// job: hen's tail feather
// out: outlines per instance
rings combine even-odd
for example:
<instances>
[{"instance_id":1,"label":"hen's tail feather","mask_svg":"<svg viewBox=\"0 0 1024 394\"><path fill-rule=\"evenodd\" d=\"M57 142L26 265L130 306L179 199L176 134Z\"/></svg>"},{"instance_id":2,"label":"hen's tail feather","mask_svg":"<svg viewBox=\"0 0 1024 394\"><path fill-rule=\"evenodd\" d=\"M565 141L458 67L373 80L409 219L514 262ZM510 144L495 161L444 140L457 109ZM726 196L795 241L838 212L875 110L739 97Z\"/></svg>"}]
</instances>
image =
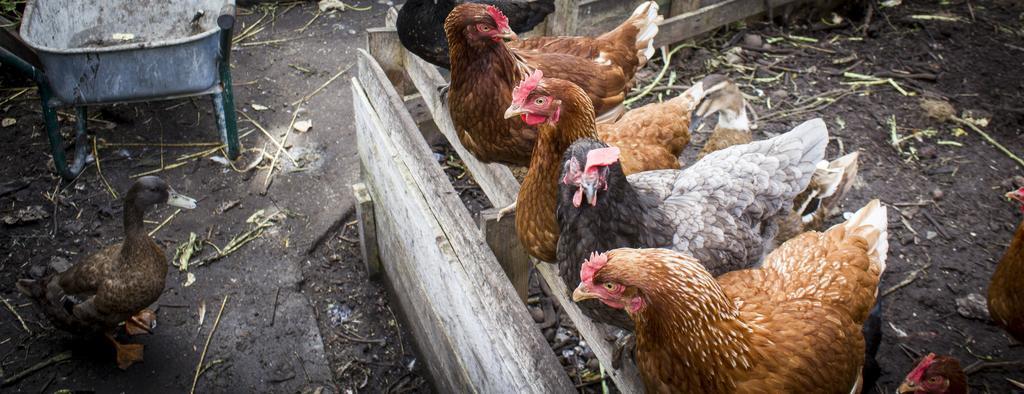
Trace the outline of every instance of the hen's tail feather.
<instances>
[{"instance_id":1,"label":"hen's tail feather","mask_svg":"<svg viewBox=\"0 0 1024 394\"><path fill-rule=\"evenodd\" d=\"M659 24L664 18L658 13L659 7L657 3L653 1L648 1L639 5L634 11L629 19L624 25L632 25L636 27L638 32L635 41L635 47L641 67L655 55L654 39L659 30Z\"/></svg>"},{"instance_id":2,"label":"hen's tail feather","mask_svg":"<svg viewBox=\"0 0 1024 394\"><path fill-rule=\"evenodd\" d=\"M836 226L843 226L846 234L863 237L868 243L868 255L871 262L879 266L879 275L884 272L886 265L886 258L888 249L887 218L887 210L876 198L856 212L849 220Z\"/></svg>"}]
</instances>

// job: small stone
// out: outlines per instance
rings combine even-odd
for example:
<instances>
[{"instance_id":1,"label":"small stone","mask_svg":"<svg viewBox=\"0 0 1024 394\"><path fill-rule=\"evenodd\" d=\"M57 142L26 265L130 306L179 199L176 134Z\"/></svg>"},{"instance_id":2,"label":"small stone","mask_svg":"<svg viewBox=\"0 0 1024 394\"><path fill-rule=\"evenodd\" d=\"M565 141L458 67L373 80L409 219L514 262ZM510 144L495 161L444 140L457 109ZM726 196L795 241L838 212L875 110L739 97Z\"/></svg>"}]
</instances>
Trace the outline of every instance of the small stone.
<instances>
[{"instance_id":1,"label":"small stone","mask_svg":"<svg viewBox=\"0 0 1024 394\"><path fill-rule=\"evenodd\" d=\"M341 256L338 254L332 254L327 258L332 262L336 262L341 260Z\"/></svg>"},{"instance_id":2,"label":"small stone","mask_svg":"<svg viewBox=\"0 0 1024 394\"><path fill-rule=\"evenodd\" d=\"M763 40L761 36L757 34L746 34L743 38L743 45L750 47L761 48L763 45Z\"/></svg>"},{"instance_id":3,"label":"small stone","mask_svg":"<svg viewBox=\"0 0 1024 394\"><path fill-rule=\"evenodd\" d=\"M987 320L989 316L989 312L987 307L987 303L984 297L977 293L971 293L965 297L957 298L955 302L957 306L957 312L962 316L969 319L982 320Z\"/></svg>"},{"instance_id":4,"label":"small stone","mask_svg":"<svg viewBox=\"0 0 1024 394\"><path fill-rule=\"evenodd\" d=\"M935 238L938 234L936 232L932 231L927 231L925 236L927 240L931 240Z\"/></svg>"},{"instance_id":5,"label":"small stone","mask_svg":"<svg viewBox=\"0 0 1024 394\"><path fill-rule=\"evenodd\" d=\"M586 363L587 370L588 369L592 371L597 371L601 368L600 367L599 361L595 358L589 358Z\"/></svg>"},{"instance_id":6,"label":"small stone","mask_svg":"<svg viewBox=\"0 0 1024 394\"><path fill-rule=\"evenodd\" d=\"M543 310L541 308L531 307L530 306L529 310L532 317L535 322L536 323L540 323L544 322L544 318L545 318Z\"/></svg>"},{"instance_id":7,"label":"small stone","mask_svg":"<svg viewBox=\"0 0 1024 394\"><path fill-rule=\"evenodd\" d=\"M938 156L937 149L933 146L928 145L923 147L918 150L918 157L925 159L932 159Z\"/></svg>"},{"instance_id":8,"label":"small stone","mask_svg":"<svg viewBox=\"0 0 1024 394\"><path fill-rule=\"evenodd\" d=\"M738 64L743 62L743 58L736 54L731 52L726 54L725 59L726 63L729 64Z\"/></svg>"},{"instance_id":9,"label":"small stone","mask_svg":"<svg viewBox=\"0 0 1024 394\"><path fill-rule=\"evenodd\" d=\"M931 191L931 197L936 201L942 200L944 196L944 192L940 189L936 188Z\"/></svg>"},{"instance_id":10,"label":"small stone","mask_svg":"<svg viewBox=\"0 0 1024 394\"><path fill-rule=\"evenodd\" d=\"M775 100L783 100L789 97L790 96L790 92L786 90L782 89L778 89L776 90L775 90L770 93L770 97Z\"/></svg>"}]
</instances>

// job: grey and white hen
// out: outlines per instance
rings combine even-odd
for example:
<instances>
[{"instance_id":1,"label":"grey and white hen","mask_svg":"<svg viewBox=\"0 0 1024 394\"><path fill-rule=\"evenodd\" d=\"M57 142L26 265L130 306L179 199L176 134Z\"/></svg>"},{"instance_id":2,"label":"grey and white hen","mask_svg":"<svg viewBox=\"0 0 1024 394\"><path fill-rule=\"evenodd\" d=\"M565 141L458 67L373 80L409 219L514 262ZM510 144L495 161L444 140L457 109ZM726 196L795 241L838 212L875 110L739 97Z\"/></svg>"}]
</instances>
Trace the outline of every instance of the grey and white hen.
<instances>
[{"instance_id":1,"label":"grey and white hen","mask_svg":"<svg viewBox=\"0 0 1024 394\"><path fill-rule=\"evenodd\" d=\"M709 154L687 169L650 171L624 176L615 149L593 139L578 140L565 152L557 214L561 234L557 251L560 274L568 289L577 288L581 264L590 254L622 247L639 248L668 248L694 256L714 275L753 266L760 261L777 230L774 220L790 211L794 197L806 188L818 162L823 159L828 139L825 123L820 119L812 119L786 133L770 139L731 147ZM590 300L579 304L581 309L594 320L631 330L632 323L624 312Z\"/></svg>"}]
</instances>

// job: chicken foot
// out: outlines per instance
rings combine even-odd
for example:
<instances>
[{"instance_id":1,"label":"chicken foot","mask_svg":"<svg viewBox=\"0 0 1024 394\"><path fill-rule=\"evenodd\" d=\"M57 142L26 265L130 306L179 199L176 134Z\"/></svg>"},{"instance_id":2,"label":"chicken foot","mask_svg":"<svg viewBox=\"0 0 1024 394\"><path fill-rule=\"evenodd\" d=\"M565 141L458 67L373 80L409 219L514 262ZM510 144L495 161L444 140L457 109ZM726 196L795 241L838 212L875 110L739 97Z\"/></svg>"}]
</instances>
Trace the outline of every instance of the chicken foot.
<instances>
[{"instance_id":1,"label":"chicken foot","mask_svg":"<svg viewBox=\"0 0 1024 394\"><path fill-rule=\"evenodd\" d=\"M500 209L497 213L496 221L500 221L502 217L506 215L511 214L515 212L517 206L518 198L511 204L505 207Z\"/></svg>"},{"instance_id":2,"label":"chicken foot","mask_svg":"<svg viewBox=\"0 0 1024 394\"><path fill-rule=\"evenodd\" d=\"M105 336L115 348L118 367L125 370L134 363L143 361L143 345L139 344L122 344L115 339L112 333L107 333Z\"/></svg>"},{"instance_id":3,"label":"chicken foot","mask_svg":"<svg viewBox=\"0 0 1024 394\"><path fill-rule=\"evenodd\" d=\"M152 334L152 329L155 328L156 322L156 315L154 311L147 308L132 316L129 319L125 321L125 331L132 336L144 334Z\"/></svg>"}]
</instances>

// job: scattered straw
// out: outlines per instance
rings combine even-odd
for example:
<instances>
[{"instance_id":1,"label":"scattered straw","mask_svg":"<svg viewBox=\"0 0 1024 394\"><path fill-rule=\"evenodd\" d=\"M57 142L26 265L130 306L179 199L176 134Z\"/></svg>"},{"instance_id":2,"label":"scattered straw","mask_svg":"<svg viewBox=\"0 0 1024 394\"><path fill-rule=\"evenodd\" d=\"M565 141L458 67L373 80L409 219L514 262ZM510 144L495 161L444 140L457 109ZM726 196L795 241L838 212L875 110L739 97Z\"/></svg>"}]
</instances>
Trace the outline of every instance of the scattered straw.
<instances>
[{"instance_id":1,"label":"scattered straw","mask_svg":"<svg viewBox=\"0 0 1024 394\"><path fill-rule=\"evenodd\" d=\"M263 194L266 194L269 189L270 183L273 177L275 167L283 148L279 148L273 156L264 181L263 190ZM298 107L294 112L285 134L282 139L282 144L287 144L287 140L289 137L294 126L296 120L299 113L305 111Z\"/></svg>"},{"instance_id":2,"label":"scattered straw","mask_svg":"<svg viewBox=\"0 0 1024 394\"><path fill-rule=\"evenodd\" d=\"M250 224L249 229L235 236L224 247L219 247L211 242L206 242L216 250L216 252L201 259L190 267L198 267L220 259L236 251L246 244L260 237L264 231L285 217L284 212L278 212L270 215L266 215L264 210L258 210L245 221Z\"/></svg>"},{"instance_id":3,"label":"scattered straw","mask_svg":"<svg viewBox=\"0 0 1024 394\"><path fill-rule=\"evenodd\" d=\"M12 385L30 375L51 365L57 364L72 359L72 351L65 351L40 362L27 369L4 380L0 387L6 387Z\"/></svg>"},{"instance_id":4,"label":"scattered straw","mask_svg":"<svg viewBox=\"0 0 1024 394\"><path fill-rule=\"evenodd\" d=\"M239 112L244 117L258 129L276 146L286 154L296 167L299 167L297 160L284 148L282 143L281 143L275 138L260 124L244 112L240 111Z\"/></svg>"},{"instance_id":5,"label":"scattered straw","mask_svg":"<svg viewBox=\"0 0 1024 394\"><path fill-rule=\"evenodd\" d=\"M984 139L1022 167L1024 167L1024 160L1010 151L1004 146L995 140L988 134L982 130L973 123L956 116L950 118L955 122L966 126L980 135Z\"/></svg>"},{"instance_id":6,"label":"scattered straw","mask_svg":"<svg viewBox=\"0 0 1024 394\"><path fill-rule=\"evenodd\" d=\"M5 306L17 319L20 323L23 328L28 334L32 334L32 331L28 327L22 317L17 312L11 304L4 298L0 298L0 302L2 302Z\"/></svg>"},{"instance_id":7,"label":"scattered straw","mask_svg":"<svg viewBox=\"0 0 1024 394\"><path fill-rule=\"evenodd\" d=\"M226 294L222 301L220 308L202 351L201 356L197 365L196 370L190 391L190 394L194 394L197 383L203 369L203 363L208 350L208 348L217 329L223 312L225 308L228 297Z\"/></svg>"},{"instance_id":8,"label":"scattered straw","mask_svg":"<svg viewBox=\"0 0 1024 394\"><path fill-rule=\"evenodd\" d=\"M296 31L300 33L304 33L307 28L311 26L313 22L317 20L323 13L319 11L317 11L317 12L305 25L298 29Z\"/></svg>"},{"instance_id":9,"label":"scattered straw","mask_svg":"<svg viewBox=\"0 0 1024 394\"><path fill-rule=\"evenodd\" d=\"M170 215L155 228L147 234L151 237L164 227L167 224L177 215L181 212L181 209L178 209Z\"/></svg>"},{"instance_id":10,"label":"scattered straw","mask_svg":"<svg viewBox=\"0 0 1024 394\"><path fill-rule=\"evenodd\" d=\"M101 180L111 195L115 199L119 199L118 195L114 189L111 186L105 177L102 172L101 165L101 160L97 149L96 138L95 135L92 139L92 151L97 172Z\"/></svg>"},{"instance_id":11,"label":"scattered straw","mask_svg":"<svg viewBox=\"0 0 1024 394\"><path fill-rule=\"evenodd\" d=\"M0 101L0 106L1 106L22 95L32 89L33 88L22 88L21 90L10 96L2 101Z\"/></svg>"},{"instance_id":12,"label":"scattered straw","mask_svg":"<svg viewBox=\"0 0 1024 394\"><path fill-rule=\"evenodd\" d=\"M638 94L625 100L622 104L628 105L636 101L650 93L652 89L658 85L666 73L671 63L671 57L679 50L693 44L681 44L666 53L663 46L662 51L664 64L655 79Z\"/></svg>"},{"instance_id":13,"label":"scattered straw","mask_svg":"<svg viewBox=\"0 0 1024 394\"><path fill-rule=\"evenodd\" d=\"M299 104L307 101L317 94L338 78L343 74L352 68L355 64L351 64L340 71L327 81L312 92L308 94L300 99L296 101L291 103L291 106L295 106Z\"/></svg>"}]
</instances>

